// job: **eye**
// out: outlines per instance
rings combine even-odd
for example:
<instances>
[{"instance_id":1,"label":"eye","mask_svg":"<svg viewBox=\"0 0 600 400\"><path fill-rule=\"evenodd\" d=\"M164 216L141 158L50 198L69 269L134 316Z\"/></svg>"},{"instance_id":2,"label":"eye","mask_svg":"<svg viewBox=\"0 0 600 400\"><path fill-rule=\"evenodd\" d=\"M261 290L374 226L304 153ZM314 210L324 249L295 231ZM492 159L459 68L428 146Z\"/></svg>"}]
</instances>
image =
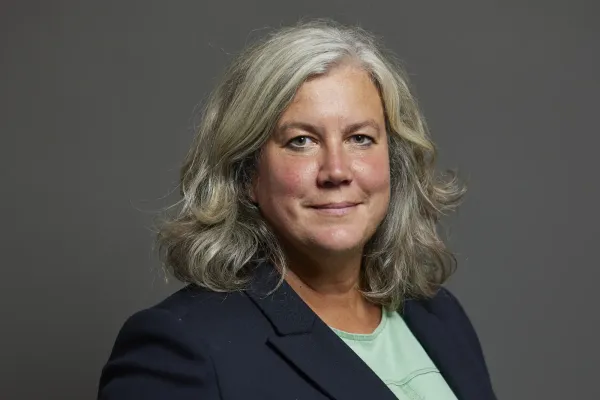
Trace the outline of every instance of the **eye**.
<instances>
[{"instance_id":1,"label":"eye","mask_svg":"<svg viewBox=\"0 0 600 400\"><path fill-rule=\"evenodd\" d=\"M299 136L292 139L288 142L288 146L292 147L293 148L304 148L309 146L311 142L315 143L314 142L310 137L306 136Z\"/></svg>"},{"instance_id":2,"label":"eye","mask_svg":"<svg viewBox=\"0 0 600 400\"><path fill-rule=\"evenodd\" d=\"M361 134L357 135L352 135L352 140L357 144L362 146L366 146L370 145L374 142L372 138L366 135L362 135Z\"/></svg>"}]
</instances>

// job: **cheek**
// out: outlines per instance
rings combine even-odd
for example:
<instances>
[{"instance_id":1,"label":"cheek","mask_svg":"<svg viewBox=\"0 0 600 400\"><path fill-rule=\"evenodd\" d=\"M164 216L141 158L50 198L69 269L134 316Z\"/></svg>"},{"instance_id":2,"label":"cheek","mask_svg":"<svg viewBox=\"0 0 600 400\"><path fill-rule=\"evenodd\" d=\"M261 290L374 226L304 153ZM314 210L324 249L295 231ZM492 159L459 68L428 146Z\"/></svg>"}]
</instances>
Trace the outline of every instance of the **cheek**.
<instances>
[{"instance_id":1,"label":"cheek","mask_svg":"<svg viewBox=\"0 0 600 400\"><path fill-rule=\"evenodd\" d=\"M365 191L375 194L381 192L388 192L389 196L390 184L390 172L387 154L378 156L373 155L360 160L360 165L357 167L357 171L360 178L361 185Z\"/></svg>"},{"instance_id":2,"label":"cheek","mask_svg":"<svg viewBox=\"0 0 600 400\"><path fill-rule=\"evenodd\" d=\"M274 201L275 197L294 198L299 198L304 197L310 187L311 182L315 179L314 177L316 169L313 163L308 163L303 160L281 160L281 162L271 164L265 172L268 177L268 187L269 185L268 196Z\"/></svg>"}]
</instances>

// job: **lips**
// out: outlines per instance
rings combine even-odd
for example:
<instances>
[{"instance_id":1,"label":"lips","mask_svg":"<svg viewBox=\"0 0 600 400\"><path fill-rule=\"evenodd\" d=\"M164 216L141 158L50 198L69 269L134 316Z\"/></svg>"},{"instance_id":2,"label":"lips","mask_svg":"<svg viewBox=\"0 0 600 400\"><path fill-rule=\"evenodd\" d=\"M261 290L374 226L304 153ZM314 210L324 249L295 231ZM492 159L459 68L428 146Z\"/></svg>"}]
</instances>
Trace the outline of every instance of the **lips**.
<instances>
[{"instance_id":1,"label":"lips","mask_svg":"<svg viewBox=\"0 0 600 400\"><path fill-rule=\"evenodd\" d=\"M359 203L349 202L338 202L336 203L326 203L309 206L317 213L323 216L339 217L347 215L353 212L356 208Z\"/></svg>"},{"instance_id":2,"label":"lips","mask_svg":"<svg viewBox=\"0 0 600 400\"><path fill-rule=\"evenodd\" d=\"M350 202L339 202L335 203L329 203L319 204L311 206L311 208L322 209L326 210L329 209L342 209L356 206L356 205L360 203Z\"/></svg>"}]
</instances>

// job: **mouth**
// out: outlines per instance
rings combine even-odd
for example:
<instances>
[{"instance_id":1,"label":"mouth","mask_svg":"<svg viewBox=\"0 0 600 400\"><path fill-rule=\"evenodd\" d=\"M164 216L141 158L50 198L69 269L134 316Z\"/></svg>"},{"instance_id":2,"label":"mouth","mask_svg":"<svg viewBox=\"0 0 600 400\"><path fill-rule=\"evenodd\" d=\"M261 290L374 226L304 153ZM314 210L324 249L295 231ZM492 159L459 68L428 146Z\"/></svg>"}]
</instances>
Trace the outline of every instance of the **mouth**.
<instances>
[{"instance_id":1,"label":"mouth","mask_svg":"<svg viewBox=\"0 0 600 400\"><path fill-rule=\"evenodd\" d=\"M322 214L331 215L346 215L357 207L361 203L349 202L339 202L335 203L326 203L314 205L310 206L310 208L315 210Z\"/></svg>"}]
</instances>

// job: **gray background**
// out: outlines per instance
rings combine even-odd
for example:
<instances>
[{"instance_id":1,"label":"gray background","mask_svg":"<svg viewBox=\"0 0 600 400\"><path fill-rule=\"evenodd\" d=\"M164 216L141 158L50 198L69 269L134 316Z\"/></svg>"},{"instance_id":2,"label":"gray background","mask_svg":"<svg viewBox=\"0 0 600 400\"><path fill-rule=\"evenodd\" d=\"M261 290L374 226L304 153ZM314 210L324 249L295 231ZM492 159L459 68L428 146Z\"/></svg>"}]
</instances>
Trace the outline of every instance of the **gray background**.
<instances>
[{"instance_id":1,"label":"gray background","mask_svg":"<svg viewBox=\"0 0 600 400\"><path fill-rule=\"evenodd\" d=\"M152 245L152 214L173 200L179 164L190 142L193 109L205 97L231 56L266 28L294 22L300 17L331 17L345 23L358 23L380 35L405 62L441 153L441 167L458 167L470 184L469 198L452 224L452 245L458 253L459 269L449 284L464 305L480 335L498 396L502 399L535 399L600 398L596 367L600 361L596 281L599 277L597 256L599 188L598 163L599 23L596 1L322 1L223 1L207 3L199 1L1 2L0 113L3 229L2 234L0 393L2 399L94 399L98 378L119 328L129 314L158 301L179 286L164 283Z\"/></svg>"}]
</instances>

